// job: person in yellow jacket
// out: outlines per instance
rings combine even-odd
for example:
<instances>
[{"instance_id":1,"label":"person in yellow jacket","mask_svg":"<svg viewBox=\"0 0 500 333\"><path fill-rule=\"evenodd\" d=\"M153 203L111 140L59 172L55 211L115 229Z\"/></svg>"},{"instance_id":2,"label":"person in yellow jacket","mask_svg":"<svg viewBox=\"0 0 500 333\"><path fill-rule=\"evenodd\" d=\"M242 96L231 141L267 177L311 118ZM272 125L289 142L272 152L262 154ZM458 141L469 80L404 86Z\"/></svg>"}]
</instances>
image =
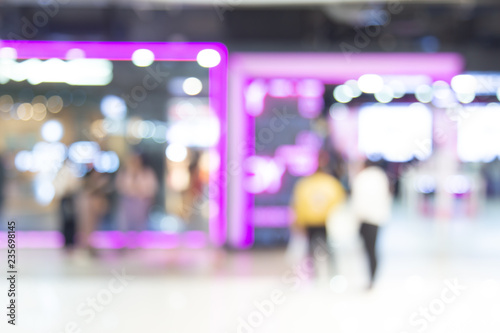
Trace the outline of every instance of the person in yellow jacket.
<instances>
[{"instance_id":1,"label":"person in yellow jacket","mask_svg":"<svg viewBox=\"0 0 500 333\"><path fill-rule=\"evenodd\" d=\"M327 239L326 223L328 216L332 210L344 202L346 196L345 191L341 183L333 176L323 171L328 163L328 155L325 151L321 151L319 155L317 171L313 174L300 179L295 185L292 198L292 205L295 215L295 220L292 227L297 232L305 232L308 240L308 254L310 257L314 256L315 251L318 246L329 249ZM327 250L330 261L333 259L331 251Z\"/></svg>"}]
</instances>

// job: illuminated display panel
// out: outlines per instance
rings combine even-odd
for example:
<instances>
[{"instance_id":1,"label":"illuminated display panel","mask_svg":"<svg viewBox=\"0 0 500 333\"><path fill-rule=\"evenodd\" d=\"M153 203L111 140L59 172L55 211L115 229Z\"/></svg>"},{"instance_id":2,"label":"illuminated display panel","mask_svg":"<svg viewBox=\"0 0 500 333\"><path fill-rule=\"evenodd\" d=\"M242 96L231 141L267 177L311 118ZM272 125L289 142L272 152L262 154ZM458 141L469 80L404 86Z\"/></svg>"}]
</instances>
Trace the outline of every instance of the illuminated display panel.
<instances>
[{"instance_id":1,"label":"illuminated display panel","mask_svg":"<svg viewBox=\"0 0 500 333\"><path fill-rule=\"evenodd\" d=\"M388 161L395 162L406 162L416 158L422 160L427 159L432 153L432 117L432 113L425 105L416 103L410 105L402 103L388 105L380 105L380 104L361 107L359 111L358 126L358 149L371 159L378 159L382 158ZM429 149L422 149L422 147L429 147Z\"/></svg>"},{"instance_id":2,"label":"illuminated display panel","mask_svg":"<svg viewBox=\"0 0 500 333\"><path fill-rule=\"evenodd\" d=\"M220 43L165 43L109 42L0 41L0 50L1 115L4 126L13 120L23 124L24 132L17 136L3 136L5 146L12 148L17 154L13 163L18 171L38 179L52 171L43 169L47 165L54 166L64 153L77 165L92 163L97 171L113 174L121 163L113 150L96 146L95 142L105 131L114 141L117 136L126 139L124 143L133 145L147 141L155 148L148 151L152 160L163 161L152 166L158 174L161 182L168 185L160 193L160 208L170 187L165 165L179 160L185 151L206 151L207 174L205 180L209 187L199 195L205 200L192 204L208 210L206 232L188 228L182 233L171 233L167 230L142 232L139 238L139 246L150 247L202 246L208 242L221 246L226 240L226 149L227 49ZM60 235L56 232L41 230L19 235L42 247L60 246ZM34 184L33 197L43 212L50 203L53 189L47 181ZM102 231L94 234L97 247L120 247L120 233ZM60 124L72 123L69 129ZM74 114L69 117L66 108Z\"/></svg>"},{"instance_id":3,"label":"illuminated display panel","mask_svg":"<svg viewBox=\"0 0 500 333\"><path fill-rule=\"evenodd\" d=\"M457 144L458 158L464 162L490 162L500 155L500 105L495 103L489 104L472 104L465 107L465 114L468 116L458 123Z\"/></svg>"}]
</instances>

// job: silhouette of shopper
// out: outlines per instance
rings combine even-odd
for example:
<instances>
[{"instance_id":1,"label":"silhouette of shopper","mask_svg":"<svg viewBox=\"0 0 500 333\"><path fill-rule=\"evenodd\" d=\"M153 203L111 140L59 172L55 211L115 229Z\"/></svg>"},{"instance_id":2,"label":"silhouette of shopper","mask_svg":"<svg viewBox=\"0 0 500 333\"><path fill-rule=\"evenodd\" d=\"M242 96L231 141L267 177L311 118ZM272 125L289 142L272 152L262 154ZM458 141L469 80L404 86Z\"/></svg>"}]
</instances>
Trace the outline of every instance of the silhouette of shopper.
<instances>
[{"instance_id":1,"label":"silhouette of shopper","mask_svg":"<svg viewBox=\"0 0 500 333\"><path fill-rule=\"evenodd\" d=\"M378 258L376 249L379 227L387 221L390 215L392 199L388 177L386 175L383 169L377 166L372 162L367 160L364 168L354 179L352 187L352 202L354 213L361 223L360 230L360 234L363 240L366 253L369 259L370 275L369 289L373 287L378 265Z\"/></svg>"}]
</instances>

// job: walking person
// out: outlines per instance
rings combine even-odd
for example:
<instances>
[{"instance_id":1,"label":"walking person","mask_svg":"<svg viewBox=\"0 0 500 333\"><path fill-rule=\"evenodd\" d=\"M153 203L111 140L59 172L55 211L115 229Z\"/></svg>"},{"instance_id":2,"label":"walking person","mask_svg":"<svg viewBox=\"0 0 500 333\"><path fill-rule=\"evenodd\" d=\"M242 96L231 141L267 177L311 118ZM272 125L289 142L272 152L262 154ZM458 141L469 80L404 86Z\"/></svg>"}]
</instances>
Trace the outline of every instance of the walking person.
<instances>
[{"instance_id":1,"label":"walking person","mask_svg":"<svg viewBox=\"0 0 500 333\"><path fill-rule=\"evenodd\" d=\"M98 172L94 169L92 169L84 176L82 188L78 196L77 210L78 214L78 241L80 248L87 250L92 256L96 256L96 251L92 244L92 233L97 230L99 225L109 208L109 203L108 196L111 190L111 185L109 176Z\"/></svg>"},{"instance_id":2,"label":"walking person","mask_svg":"<svg viewBox=\"0 0 500 333\"><path fill-rule=\"evenodd\" d=\"M74 166L71 161L66 160L62 167L59 171L54 180L54 185L56 192L56 196L60 201L59 209L61 222L60 229L64 239L64 248L69 251L73 249L76 244L77 224L77 198L81 185L81 180L75 174L73 170Z\"/></svg>"},{"instance_id":3,"label":"walking person","mask_svg":"<svg viewBox=\"0 0 500 333\"><path fill-rule=\"evenodd\" d=\"M292 201L292 205L295 215L295 220L292 227L295 232L301 232L305 233L308 240L308 257L313 260L315 255L320 248L326 248L330 263L332 265L333 258L331 249L328 246L326 224L327 218L332 210L343 202L345 198L345 192L340 182L334 177L324 171L328 163L328 155L325 151L321 151L319 155L317 171L313 174L303 178L296 183L293 193Z\"/></svg>"},{"instance_id":4,"label":"walking person","mask_svg":"<svg viewBox=\"0 0 500 333\"><path fill-rule=\"evenodd\" d=\"M123 231L133 231L138 232L146 229L148 220L148 215L158 189L158 181L155 172L151 167L147 166L142 155L135 154L131 155L124 168L119 171L115 182L117 190L120 195L119 222ZM128 247L137 247L136 240L130 233L127 242Z\"/></svg>"},{"instance_id":5,"label":"walking person","mask_svg":"<svg viewBox=\"0 0 500 333\"><path fill-rule=\"evenodd\" d=\"M370 276L369 289L373 288L378 265L378 258L376 249L378 236L380 227L389 219L391 211L392 197L388 178L384 170L373 162L367 160L363 168L354 179L352 186L352 204L355 216L361 222L360 233L369 262Z\"/></svg>"}]
</instances>

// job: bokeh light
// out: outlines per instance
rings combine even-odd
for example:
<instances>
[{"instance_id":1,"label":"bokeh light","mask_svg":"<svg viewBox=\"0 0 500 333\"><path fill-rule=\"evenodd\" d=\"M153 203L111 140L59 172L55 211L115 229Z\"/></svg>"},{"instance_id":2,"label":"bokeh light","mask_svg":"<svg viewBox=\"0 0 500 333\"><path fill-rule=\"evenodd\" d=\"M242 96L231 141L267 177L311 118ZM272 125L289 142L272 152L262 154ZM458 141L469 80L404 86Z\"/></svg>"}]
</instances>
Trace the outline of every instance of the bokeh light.
<instances>
[{"instance_id":1,"label":"bokeh light","mask_svg":"<svg viewBox=\"0 0 500 333\"><path fill-rule=\"evenodd\" d=\"M188 152L186 147L182 145L174 143L167 145L166 152L166 156L170 161L177 162L181 162L185 160L187 156Z\"/></svg>"},{"instance_id":2,"label":"bokeh light","mask_svg":"<svg viewBox=\"0 0 500 333\"><path fill-rule=\"evenodd\" d=\"M49 120L42 125L41 131L41 135L43 139L49 142L55 142L59 141L63 137L64 131L63 127L60 121L56 120Z\"/></svg>"},{"instance_id":3,"label":"bokeh light","mask_svg":"<svg viewBox=\"0 0 500 333\"><path fill-rule=\"evenodd\" d=\"M135 66L142 67L147 67L151 65L154 61L155 57L154 53L150 50L146 49L137 49L132 55L132 61Z\"/></svg>"},{"instance_id":4,"label":"bokeh light","mask_svg":"<svg viewBox=\"0 0 500 333\"><path fill-rule=\"evenodd\" d=\"M120 120L124 119L127 113L127 106L124 100L118 96L112 95L106 95L101 101L100 108L101 106L101 113L106 117L115 120Z\"/></svg>"},{"instance_id":5,"label":"bokeh light","mask_svg":"<svg viewBox=\"0 0 500 333\"><path fill-rule=\"evenodd\" d=\"M201 67L210 68L217 66L220 62L221 61L221 57L219 53L215 50L211 49L205 49L201 51L200 51L197 56L197 61L198 63Z\"/></svg>"},{"instance_id":6,"label":"bokeh light","mask_svg":"<svg viewBox=\"0 0 500 333\"><path fill-rule=\"evenodd\" d=\"M185 79L182 86L185 93L192 96L197 95L201 92L203 87L202 83L199 79L194 77L190 77L190 78Z\"/></svg>"}]
</instances>

